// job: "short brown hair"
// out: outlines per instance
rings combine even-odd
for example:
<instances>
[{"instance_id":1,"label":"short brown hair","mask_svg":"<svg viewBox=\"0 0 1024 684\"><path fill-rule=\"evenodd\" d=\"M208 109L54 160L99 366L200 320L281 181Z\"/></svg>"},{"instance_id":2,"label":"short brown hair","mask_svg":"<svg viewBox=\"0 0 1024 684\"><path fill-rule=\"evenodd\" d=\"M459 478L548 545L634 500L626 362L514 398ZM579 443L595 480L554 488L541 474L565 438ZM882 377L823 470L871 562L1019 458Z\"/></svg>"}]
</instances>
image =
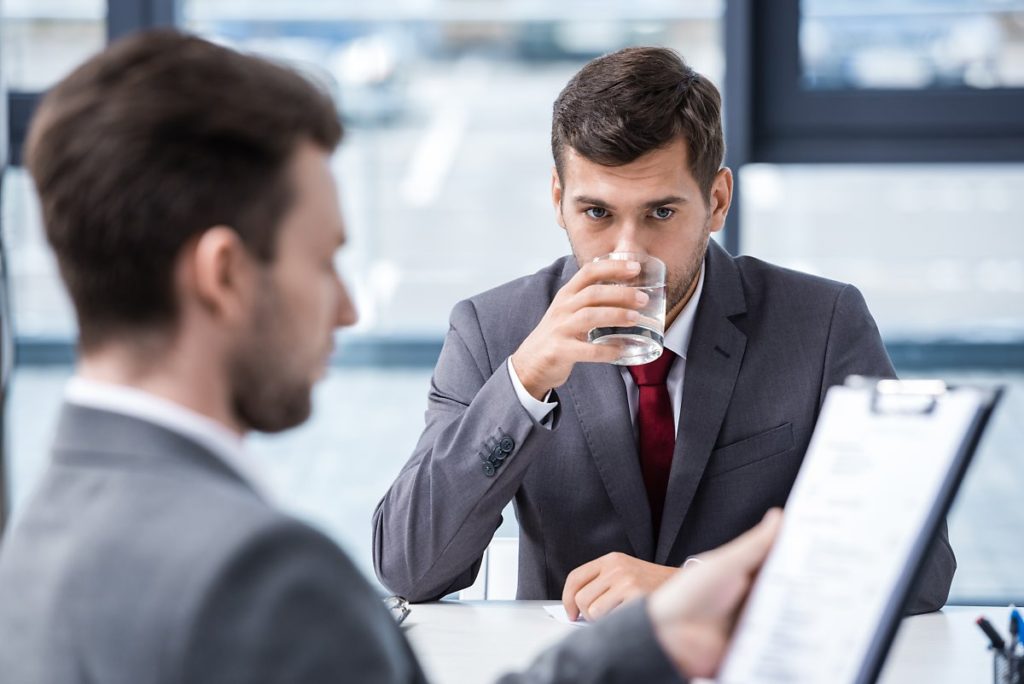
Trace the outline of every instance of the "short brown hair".
<instances>
[{"instance_id":1,"label":"short brown hair","mask_svg":"<svg viewBox=\"0 0 1024 684\"><path fill-rule=\"evenodd\" d=\"M127 329L173 325L178 311L172 283L175 260L186 243L214 225L232 226L251 253L268 263L274 256L278 224L293 201L286 173L288 164L299 143L307 140L330 152L339 144L343 131L332 99L289 68L240 53L176 31L162 30L137 34L117 42L70 74L43 99L32 125L26 148L27 165L39 193L47 236L78 315L81 348L88 349Z\"/></svg>"},{"instance_id":2,"label":"short brown hair","mask_svg":"<svg viewBox=\"0 0 1024 684\"><path fill-rule=\"evenodd\" d=\"M608 166L618 166L630 163L646 153L665 146L681 134L687 142L690 170L708 201L713 181L724 160L724 143L721 120L721 97L716 87L706 78L689 67L676 52L664 48L633 46L590 61L569 82L554 103L551 140L553 156L560 178L563 171L563 152L567 145L587 159Z\"/></svg>"}]
</instances>

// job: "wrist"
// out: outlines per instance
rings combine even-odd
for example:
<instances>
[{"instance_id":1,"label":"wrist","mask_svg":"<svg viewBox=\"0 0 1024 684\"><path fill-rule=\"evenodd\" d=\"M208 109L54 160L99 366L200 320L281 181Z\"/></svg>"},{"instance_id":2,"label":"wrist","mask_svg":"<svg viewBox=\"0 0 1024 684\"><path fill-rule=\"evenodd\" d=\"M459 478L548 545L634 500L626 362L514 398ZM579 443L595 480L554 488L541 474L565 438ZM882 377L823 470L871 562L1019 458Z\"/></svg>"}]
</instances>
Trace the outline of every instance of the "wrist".
<instances>
[{"instance_id":1,"label":"wrist","mask_svg":"<svg viewBox=\"0 0 1024 684\"><path fill-rule=\"evenodd\" d=\"M512 368L522 386L531 396L539 401L543 401L548 392L551 388L543 386L543 383L539 382L529 370L529 364L523 364L517 353L512 355L511 360Z\"/></svg>"}]
</instances>

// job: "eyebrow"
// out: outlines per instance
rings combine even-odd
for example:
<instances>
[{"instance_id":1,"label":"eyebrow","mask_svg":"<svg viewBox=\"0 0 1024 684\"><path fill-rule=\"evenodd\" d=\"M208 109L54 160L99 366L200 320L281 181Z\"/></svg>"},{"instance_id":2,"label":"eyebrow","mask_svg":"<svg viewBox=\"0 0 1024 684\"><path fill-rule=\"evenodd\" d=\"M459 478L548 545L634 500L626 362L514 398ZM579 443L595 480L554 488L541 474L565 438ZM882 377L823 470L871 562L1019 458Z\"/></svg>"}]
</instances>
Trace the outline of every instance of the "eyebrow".
<instances>
[{"instance_id":1,"label":"eyebrow","mask_svg":"<svg viewBox=\"0 0 1024 684\"><path fill-rule=\"evenodd\" d=\"M680 196L673 195L656 199L648 202L643 205L645 209L650 209L677 203L685 203L686 199ZM613 208L610 204L600 199L584 195L577 195L572 198L577 204L587 204L604 208L609 209Z\"/></svg>"}]
</instances>

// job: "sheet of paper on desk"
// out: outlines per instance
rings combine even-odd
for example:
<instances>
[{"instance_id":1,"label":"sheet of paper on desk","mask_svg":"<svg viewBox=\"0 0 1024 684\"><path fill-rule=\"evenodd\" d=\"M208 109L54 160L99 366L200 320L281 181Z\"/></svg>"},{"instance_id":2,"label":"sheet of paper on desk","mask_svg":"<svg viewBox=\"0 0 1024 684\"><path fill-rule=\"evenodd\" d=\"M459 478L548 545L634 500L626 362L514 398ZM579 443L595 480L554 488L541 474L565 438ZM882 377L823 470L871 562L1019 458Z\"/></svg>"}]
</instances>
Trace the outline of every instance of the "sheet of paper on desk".
<instances>
[{"instance_id":1,"label":"sheet of paper on desk","mask_svg":"<svg viewBox=\"0 0 1024 684\"><path fill-rule=\"evenodd\" d=\"M543 606L545 612L556 620L565 624L576 626L583 626L588 624L583 618L576 621L570 621L562 604L553 604Z\"/></svg>"},{"instance_id":2,"label":"sheet of paper on desk","mask_svg":"<svg viewBox=\"0 0 1024 684\"><path fill-rule=\"evenodd\" d=\"M897 581L979 404L976 393L950 394L929 413L873 413L870 392L837 386L829 393L804 462L786 506L783 529L756 582L719 675L720 684L755 682L796 684L826 681L839 684L854 682Z\"/></svg>"}]
</instances>

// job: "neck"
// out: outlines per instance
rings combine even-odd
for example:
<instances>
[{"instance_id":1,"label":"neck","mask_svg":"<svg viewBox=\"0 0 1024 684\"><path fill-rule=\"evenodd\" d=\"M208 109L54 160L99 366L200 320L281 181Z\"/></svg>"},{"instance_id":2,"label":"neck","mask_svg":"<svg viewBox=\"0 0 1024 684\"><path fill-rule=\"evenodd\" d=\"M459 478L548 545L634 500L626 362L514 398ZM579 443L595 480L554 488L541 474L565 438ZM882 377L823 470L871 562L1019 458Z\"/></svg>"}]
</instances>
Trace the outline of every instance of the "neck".
<instances>
[{"instance_id":1,"label":"neck","mask_svg":"<svg viewBox=\"0 0 1024 684\"><path fill-rule=\"evenodd\" d=\"M140 390L177 404L216 421L239 436L246 432L231 410L223 370L211 362L216 354L188 354L177 348L153 355L151 348L144 354L139 347L131 348L116 344L109 344L100 349L82 354L76 371L80 378L129 387Z\"/></svg>"},{"instance_id":2,"label":"neck","mask_svg":"<svg viewBox=\"0 0 1024 684\"><path fill-rule=\"evenodd\" d=\"M671 310L666 313L665 329L667 330L686 306L689 302L695 292L700 279L703 266L694 278L686 294L673 306Z\"/></svg>"}]
</instances>

